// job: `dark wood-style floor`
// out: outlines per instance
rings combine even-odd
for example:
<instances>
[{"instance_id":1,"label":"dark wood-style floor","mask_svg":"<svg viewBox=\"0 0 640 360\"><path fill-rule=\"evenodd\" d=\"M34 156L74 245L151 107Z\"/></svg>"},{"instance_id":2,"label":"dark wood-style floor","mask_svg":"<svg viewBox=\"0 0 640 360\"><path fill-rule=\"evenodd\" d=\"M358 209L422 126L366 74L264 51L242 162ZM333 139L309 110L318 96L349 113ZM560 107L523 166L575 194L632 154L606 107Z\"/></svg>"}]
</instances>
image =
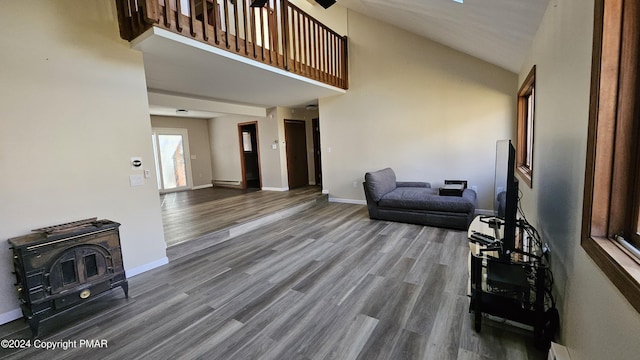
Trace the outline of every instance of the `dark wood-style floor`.
<instances>
[{"instance_id":1,"label":"dark wood-style floor","mask_svg":"<svg viewBox=\"0 0 640 360\"><path fill-rule=\"evenodd\" d=\"M250 221L306 201L311 201L323 196L319 186L307 186L285 192L244 190L221 188L208 188L181 192L169 193L161 195L161 202L165 239L169 247L235 225Z\"/></svg>"},{"instance_id":2,"label":"dark wood-style floor","mask_svg":"<svg viewBox=\"0 0 640 360\"><path fill-rule=\"evenodd\" d=\"M127 300L119 289L94 300L73 316L61 317L44 323L42 330L44 340L105 339L109 347L101 349L79 348L47 351L33 348L10 354L9 358L22 359L362 359L545 359L545 354L535 351L530 333L488 320L484 321L482 333L474 333L466 295L468 248L465 232L370 220L363 205L321 203L313 208L211 247L130 279L130 296ZM0 326L0 339L28 338L29 334L23 320Z\"/></svg>"}]
</instances>

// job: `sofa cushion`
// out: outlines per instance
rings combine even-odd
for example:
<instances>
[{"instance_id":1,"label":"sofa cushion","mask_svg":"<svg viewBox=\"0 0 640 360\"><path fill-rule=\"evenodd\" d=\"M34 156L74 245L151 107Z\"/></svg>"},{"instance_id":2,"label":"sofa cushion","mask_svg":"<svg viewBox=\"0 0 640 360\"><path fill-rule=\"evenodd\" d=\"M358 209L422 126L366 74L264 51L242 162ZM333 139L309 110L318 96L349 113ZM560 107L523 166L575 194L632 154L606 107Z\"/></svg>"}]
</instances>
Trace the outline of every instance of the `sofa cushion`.
<instances>
[{"instance_id":1,"label":"sofa cushion","mask_svg":"<svg viewBox=\"0 0 640 360\"><path fill-rule=\"evenodd\" d=\"M400 187L382 196L379 202L379 206L387 208L396 208L408 210L422 210L448 212L463 213L469 213L475 211L476 194L473 190L465 189L461 197L455 196L440 196L437 189L408 187Z\"/></svg>"},{"instance_id":2,"label":"sofa cushion","mask_svg":"<svg viewBox=\"0 0 640 360\"><path fill-rule=\"evenodd\" d=\"M368 187L369 193L372 199L377 202L386 194L396 189L396 177L394 171L390 168L386 168L381 170L373 172L367 172L365 175L365 180Z\"/></svg>"}]
</instances>

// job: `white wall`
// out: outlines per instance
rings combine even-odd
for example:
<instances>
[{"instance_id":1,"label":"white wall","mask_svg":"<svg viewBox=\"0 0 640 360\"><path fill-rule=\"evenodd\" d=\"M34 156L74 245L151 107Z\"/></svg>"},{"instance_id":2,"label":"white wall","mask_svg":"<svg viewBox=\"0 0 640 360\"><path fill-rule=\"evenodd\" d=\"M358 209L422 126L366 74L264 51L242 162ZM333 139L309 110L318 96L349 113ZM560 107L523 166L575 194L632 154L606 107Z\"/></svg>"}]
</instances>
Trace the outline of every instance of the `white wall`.
<instances>
[{"instance_id":1,"label":"white wall","mask_svg":"<svg viewBox=\"0 0 640 360\"><path fill-rule=\"evenodd\" d=\"M151 121L152 127L159 128L179 128L186 129L188 134L191 169L193 186L198 187L211 186L212 177L211 158L209 132L207 119L200 119L179 117L161 116L151 116Z\"/></svg>"},{"instance_id":2,"label":"white wall","mask_svg":"<svg viewBox=\"0 0 640 360\"><path fill-rule=\"evenodd\" d=\"M561 310L561 341L568 346L572 359L626 359L639 358L640 344L637 340L640 329L640 316L586 254L580 245L582 211L590 88L594 0L551 0L520 74L520 83L524 80L532 65L536 64L536 104L533 189L520 185L524 195L521 203L528 219L537 227L543 239L551 244L552 268L556 282L555 290Z\"/></svg>"},{"instance_id":3,"label":"white wall","mask_svg":"<svg viewBox=\"0 0 640 360\"><path fill-rule=\"evenodd\" d=\"M366 172L392 166L399 180L420 180L432 182L433 187L441 185L445 179L467 179L470 184L478 187L478 209L493 209L494 170L496 140L513 138L515 121L515 94L517 90L517 76L513 73L399 29L349 11L348 20L350 75L350 87L347 94L323 99L319 101L323 171L323 187L332 197L355 200L365 200L361 183Z\"/></svg>"},{"instance_id":4,"label":"white wall","mask_svg":"<svg viewBox=\"0 0 640 360\"><path fill-rule=\"evenodd\" d=\"M0 13L0 47L3 51L0 60L0 106L3 110L0 131L0 240L30 233L31 229L95 216L120 222L124 264L128 274L167 262L155 175L142 55L119 38L117 19L114 1L33 0L29 1L3 1ZM21 316L13 283L11 254L7 246L0 246L0 323ZM130 160L131 156L140 156L152 175L142 187L129 187L129 175L143 173L131 169Z\"/></svg>"}]
</instances>

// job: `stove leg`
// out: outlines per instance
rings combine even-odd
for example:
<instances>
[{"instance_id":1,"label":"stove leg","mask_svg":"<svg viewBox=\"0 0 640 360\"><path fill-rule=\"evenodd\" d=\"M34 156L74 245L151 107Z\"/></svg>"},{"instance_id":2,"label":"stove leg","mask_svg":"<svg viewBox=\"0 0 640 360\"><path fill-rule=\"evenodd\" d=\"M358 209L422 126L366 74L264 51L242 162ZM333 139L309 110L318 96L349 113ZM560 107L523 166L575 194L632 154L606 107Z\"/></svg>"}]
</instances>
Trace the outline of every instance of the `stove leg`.
<instances>
[{"instance_id":1,"label":"stove leg","mask_svg":"<svg viewBox=\"0 0 640 360\"><path fill-rule=\"evenodd\" d=\"M128 292L128 282L125 281L121 286L124 292L126 298L128 298L129 297Z\"/></svg>"},{"instance_id":2,"label":"stove leg","mask_svg":"<svg viewBox=\"0 0 640 360\"><path fill-rule=\"evenodd\" d=\"M41 320L39 316L35 315L30 316L32 317L27 318L27 321L32 333L32 339L33 339L37 338L38 334L40 320Z\"/></svg>"}]
</instances>

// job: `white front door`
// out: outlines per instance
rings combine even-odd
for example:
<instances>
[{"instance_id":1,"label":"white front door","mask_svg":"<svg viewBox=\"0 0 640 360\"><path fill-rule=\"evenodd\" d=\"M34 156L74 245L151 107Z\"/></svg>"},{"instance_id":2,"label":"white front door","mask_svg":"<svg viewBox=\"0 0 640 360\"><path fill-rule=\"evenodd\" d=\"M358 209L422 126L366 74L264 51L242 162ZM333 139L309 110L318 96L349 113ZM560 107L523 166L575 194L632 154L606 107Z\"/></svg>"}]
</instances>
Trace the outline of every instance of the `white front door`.
<instances>
[{"instance_id":1,"label":"white front door","mask_svg":"<svg viewBox=\"0 0 640 360\"><path fill-rule=\"evenodd\" d=\"M158 187L161 193L166 192L184 190L192 188L191 170L188 137L188 133L186 129L157 128L153 128L153 141L156 170L158 177Z\"/></svg>"}]
</instances>

